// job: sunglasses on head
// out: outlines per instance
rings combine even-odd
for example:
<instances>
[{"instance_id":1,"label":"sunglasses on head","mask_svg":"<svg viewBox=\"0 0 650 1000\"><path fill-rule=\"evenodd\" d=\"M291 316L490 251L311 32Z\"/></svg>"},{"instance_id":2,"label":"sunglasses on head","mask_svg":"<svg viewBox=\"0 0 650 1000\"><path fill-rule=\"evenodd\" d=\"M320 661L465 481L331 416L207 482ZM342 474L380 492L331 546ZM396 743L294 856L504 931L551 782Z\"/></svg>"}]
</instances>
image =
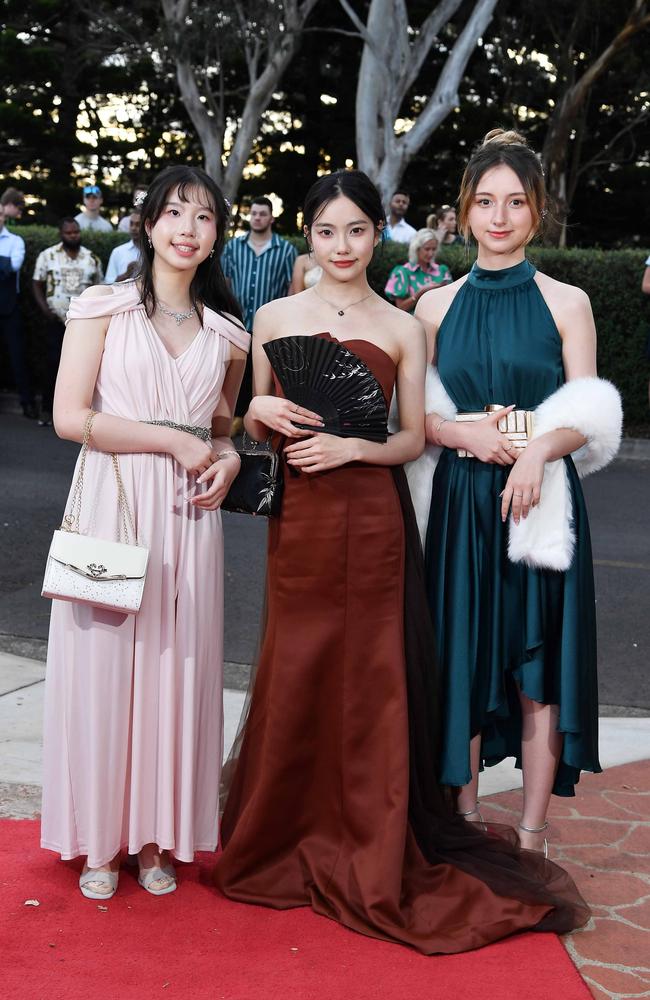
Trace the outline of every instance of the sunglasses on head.
<instances>
[{"instance_id":1,"label":"sunglasses on head","mask_svg":"<svg viewBox=\"0 0 650 1000\"><path fill-rule=\"evenodd\" d=\"M99 186L95 185L86 185L83 189L83 195L86 196L90 195L101 196L101 190Z\"/></svg>"}]
</instances>

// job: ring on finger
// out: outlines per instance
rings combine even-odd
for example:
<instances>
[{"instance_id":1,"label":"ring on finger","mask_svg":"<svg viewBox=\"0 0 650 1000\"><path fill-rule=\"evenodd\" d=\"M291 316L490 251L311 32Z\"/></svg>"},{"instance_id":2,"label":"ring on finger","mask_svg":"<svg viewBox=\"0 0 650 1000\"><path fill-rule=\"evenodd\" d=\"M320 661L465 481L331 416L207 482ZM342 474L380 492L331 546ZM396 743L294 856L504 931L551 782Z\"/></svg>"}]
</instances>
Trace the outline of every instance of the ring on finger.
<instances>
[{"instance_id":1,"label":"ring on finger","mask_svg":"<svg viewBox=\"0 0 650 1000\"><path fill-rule=\"evenodd\" d=\"M513 496L516 497L523 497L523 493L521 492L513 492Z\"/></svg>"}]
</instances>

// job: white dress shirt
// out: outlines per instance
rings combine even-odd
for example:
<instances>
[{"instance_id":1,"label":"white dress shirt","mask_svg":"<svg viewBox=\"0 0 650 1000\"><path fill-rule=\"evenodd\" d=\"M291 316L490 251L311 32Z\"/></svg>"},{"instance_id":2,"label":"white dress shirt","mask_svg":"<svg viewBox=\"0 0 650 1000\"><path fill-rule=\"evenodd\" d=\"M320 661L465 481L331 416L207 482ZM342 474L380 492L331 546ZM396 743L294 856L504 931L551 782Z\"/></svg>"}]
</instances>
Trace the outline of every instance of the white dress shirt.
<instances>
[{"instance_id":1,"label":"white dress shirt","mask_svg":"<svg viewBox=\"0 0 650 1000\"><path fill-rule=\"evenodd\" d=\"M409 224L402 218L399 222L393 225L389 221L386 228L387 238L398 242L409 243L416 233L416 229ZM388 213L388 218L390 221L390 213Z\"/></svg>"},{"instance_id":2,"label":"white dress shirt","mask_svg":"<svg viewBox=\"0 0 650 1000\"><path fill-rule=\"evenodd\" d=\"M129 264L139 259L139 249L131 239L130 241L113 249L109 258L104 283L111 284L115 282L119 276L125 273Z\"/></svg>"},{"instance_id":3,"label":"white dress shirt","mask_svg":"<svg viewBox=\"0 0 650 1000\"><path fill-rule=\"evenodd\" d=\"M12 233L4 226L0 231L0 256L10 258L12 268L16 274L16 289L19 290L19 273L23 263L25 255L25 244L23 239L19 236Z\"/></svg>"}]
</instances>

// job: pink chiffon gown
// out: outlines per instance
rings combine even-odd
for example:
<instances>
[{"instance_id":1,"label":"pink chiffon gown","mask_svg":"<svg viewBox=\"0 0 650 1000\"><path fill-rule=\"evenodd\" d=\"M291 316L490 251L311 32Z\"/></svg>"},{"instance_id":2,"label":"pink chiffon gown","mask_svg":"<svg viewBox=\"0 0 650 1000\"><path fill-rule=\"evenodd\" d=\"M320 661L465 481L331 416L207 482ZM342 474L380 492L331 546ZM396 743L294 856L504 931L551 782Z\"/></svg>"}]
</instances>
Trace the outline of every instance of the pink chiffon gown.
<instances>
[{"instance_id":1,"label":"pink chiffon gown","mask_svg":"<svg viewBox=\"0 0 650 1000\"><path fill-rule=\"evenodd\" d=\"M167 453L120 454L120 469L134 517L139 543L150 548L150 557L141 608L137 616L99 610L83 604L52 601L45 693L42 846L68 859L87 854L90 868L106 864L122 847L135 854L147 843L156 843L183 861L191 861L196 850L215 850L218 842L218 797L223 741L222 675L223 669L223 543L220 511L202 511L189 506L184 498L196 481ZM79 320L111 316L93 400L93 409L133 420L169 420L181 424L209 427L220 396L228 360L228 342L248 351L250 335L208 308L204 309L203 325L189 347L176 359L169 354L150 323L133 282L113 286L113 293L72 300L68 317ZM118 507L114 474L109 454L90 449L87 457L81 515L81 531L108 539L118 539Z\"/></svg>"}]
</instances>

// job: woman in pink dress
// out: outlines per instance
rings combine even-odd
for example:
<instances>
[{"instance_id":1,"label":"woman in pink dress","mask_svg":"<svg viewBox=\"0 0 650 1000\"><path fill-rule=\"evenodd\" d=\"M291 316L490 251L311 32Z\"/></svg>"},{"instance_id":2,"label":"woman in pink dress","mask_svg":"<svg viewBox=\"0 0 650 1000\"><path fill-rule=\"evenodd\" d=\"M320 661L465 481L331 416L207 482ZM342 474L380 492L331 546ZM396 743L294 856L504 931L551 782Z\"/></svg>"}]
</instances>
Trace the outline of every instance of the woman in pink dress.
<instances>
[{"instance_id":1,"label":"woman in pink dress","mask_svg":"<svg viewBox=\"0 0 650 1000\"><path fill-rule=\"evenodd\" d=\"M58 436L80 442L90 410L95 411L85 472L80 531L111 540L119 538L117 495L110 454L116 452L139 542L150 550L142 607L136 616L103 611L81 603L53 602L46 679L42 845L67 859L86 856L79 887L86 897L105 900L116 891L122 849L138 857L140 885L156 896L174 891L177 880L170 856L189 862L195 850L216 850L218 835L218 792L222 752L223 546L219 507L240 465L228 434L250 339L238 321L238 307L226 285L219 263L229 211L220 190L201 169L171 166L151 184L141 214L142 261L137 281L90 288L71 304L55 396L54 421Z\"/></svg>"}]
</instances>

